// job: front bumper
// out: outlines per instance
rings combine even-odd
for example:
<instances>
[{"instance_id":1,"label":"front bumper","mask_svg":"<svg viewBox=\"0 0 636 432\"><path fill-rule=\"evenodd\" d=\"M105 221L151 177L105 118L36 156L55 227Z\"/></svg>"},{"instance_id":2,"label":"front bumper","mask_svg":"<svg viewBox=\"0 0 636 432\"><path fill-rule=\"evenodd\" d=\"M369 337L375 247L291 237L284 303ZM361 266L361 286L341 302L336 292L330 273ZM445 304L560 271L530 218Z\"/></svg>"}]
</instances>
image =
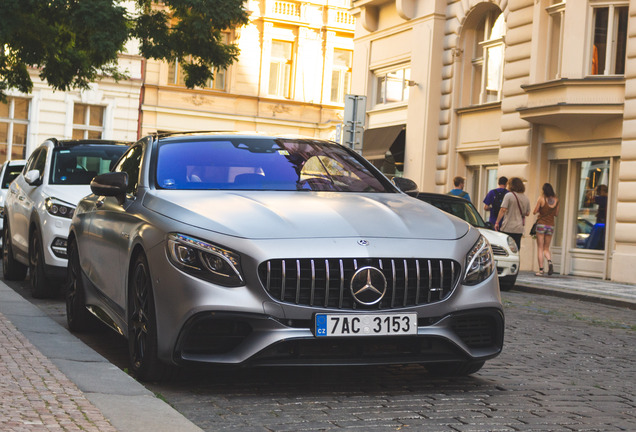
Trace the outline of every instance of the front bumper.
<instances>
[{"instance_id":1,"label":"front bumper","mask_svg":"<svg viewBox=\"0 0 636 432\"><path fill-rule=\"evenodd\" d=\"M439 318L418 320L417 336L379 336L316 338L313 332L313 320L290 320L283 322L270 316L242 314L205 312L192 317L181 332L174 354L174 361L178 363L191 361L196 362L241 364L252 365L288 365L292 366L327 365L394 364L463 361L483 361L500 354L503 345L504 319L502 312L497 308L462 311Z\"/></svg>"}]
</instances>

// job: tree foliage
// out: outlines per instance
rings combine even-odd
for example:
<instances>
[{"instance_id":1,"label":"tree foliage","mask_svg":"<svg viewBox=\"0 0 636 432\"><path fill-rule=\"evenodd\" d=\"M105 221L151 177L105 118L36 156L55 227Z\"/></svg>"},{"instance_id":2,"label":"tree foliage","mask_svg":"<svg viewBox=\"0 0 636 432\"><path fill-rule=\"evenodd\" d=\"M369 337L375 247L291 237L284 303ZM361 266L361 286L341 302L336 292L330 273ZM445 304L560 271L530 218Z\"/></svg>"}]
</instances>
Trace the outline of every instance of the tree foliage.
<instances>
[{"instance_id":1,"label":"tree foliage","mask_svg":"<svg viewBox=\"0 0 636 432\"><path fill-rule=\"evenodd\" d=\"M235 44L224 44L221 31L248 23L248 15L243 6L243 0L164 0L160 2L148 0L8 0L0 0L0 99L4 98L6 89L14 88L28 94L33 87L28 68L38 69L40 77L56 90L85 89L92 82L103 76L121 79L126 77L117 67L117 58L129 40L137 40L142 57L172 62L179 61L184 68L186 87L203 86L213 77L214 69L227 67L237 59L239 51Z\"/></svg>"}]
</instances>

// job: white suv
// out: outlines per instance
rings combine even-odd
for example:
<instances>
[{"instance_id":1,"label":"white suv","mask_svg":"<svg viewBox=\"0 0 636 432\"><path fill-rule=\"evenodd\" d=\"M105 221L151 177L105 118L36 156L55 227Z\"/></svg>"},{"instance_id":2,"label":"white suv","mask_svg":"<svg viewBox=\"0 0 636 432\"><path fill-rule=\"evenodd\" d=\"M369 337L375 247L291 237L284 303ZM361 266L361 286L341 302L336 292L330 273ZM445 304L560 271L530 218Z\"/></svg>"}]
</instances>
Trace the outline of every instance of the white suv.
<instances>
[{"instance_id":1,"label":"white suv","mask_svg":"<svg viewBox=\"0 0 636 432\"><path fill-rule=\"evenodd\" d=\"M14 179L20 174L24 167L26 160L11 160L4 162L0 170L0 230L2 230L4 213L4 203L9 186ZM2 244L2 233L0 233L0 247Z\"/></svg>"},{"instance_id":2,"label":"white suv","mask_svg":"<svg viewBox=\"0 0 636 432\"><path fill-rule=\"evenodd\" d=\"M5 201L3 235L4 240L3 259L3 275L6 280L23 280L29 270L32 295L39 298L55 295L60 281L66 276L67 259L66 244L71 220L76 206L80 199L91 193L89 184L96 175L109 171L128 147L128 143L100 140L60 140L50 138L32 152L23 171L11 184Z\"/></svg>"}]
</instances>

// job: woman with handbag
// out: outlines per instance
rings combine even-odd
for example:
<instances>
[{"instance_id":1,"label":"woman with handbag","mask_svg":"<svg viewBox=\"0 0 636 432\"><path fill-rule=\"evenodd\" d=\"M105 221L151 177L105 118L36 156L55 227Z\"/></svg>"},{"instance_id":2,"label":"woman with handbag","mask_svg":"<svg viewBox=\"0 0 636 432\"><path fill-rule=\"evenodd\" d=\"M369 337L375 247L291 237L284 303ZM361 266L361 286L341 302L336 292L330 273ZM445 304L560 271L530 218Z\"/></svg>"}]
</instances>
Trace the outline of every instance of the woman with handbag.
<instances>
[{"instance_id":1,"label":"woman with handbag","mask_svg":"<svg viewBox=\"0 0 636 432\"><path fill-rule=\"evenodd\" d=\"M521 241L524 231L525 223L525 219L530 213L530 203L525 194L525 187L522 180L518 177L514 177L509 180L508 185L509 192L504 196L498 216L495 225L495 230L503 232L511 236L516 242L518 249L520 249Z\"/></svg>"},{"instance_id":2,"label":"woman with handbag","mask_svg":"<svg viewBox=\"0 0 636 432\"><path fill-rule=\"evenodd\" d=\"M543 194L539 197L534 209L533 214L537 215L536 230L537 254L539 270L536 274L538 276L544 276L544 258L547 259L548 268L547 275L553 275L553 264L551 260L550 244L554 233L555 218L558 214L559 205L559 201L551 184L545 183L542 188Z\"/></svg>"}]
</instances>

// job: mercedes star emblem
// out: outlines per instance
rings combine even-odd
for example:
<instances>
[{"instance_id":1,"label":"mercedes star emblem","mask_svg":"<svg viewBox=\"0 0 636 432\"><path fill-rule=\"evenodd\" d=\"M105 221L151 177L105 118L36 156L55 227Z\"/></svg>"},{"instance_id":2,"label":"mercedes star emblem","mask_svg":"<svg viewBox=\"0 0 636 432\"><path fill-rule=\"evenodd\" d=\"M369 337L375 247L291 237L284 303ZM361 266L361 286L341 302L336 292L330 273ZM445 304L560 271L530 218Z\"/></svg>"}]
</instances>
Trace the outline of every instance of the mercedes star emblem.
<instances>
[{"instance_id":1,"label":"mercedes star emblem","mask_svg":"<svg viewBox=\"0 0 636 432\"><path fill-rule=\"evenodd\" d=\"M386 293L387 287L386 279L383 273L375 267L366 266L359 269L355 272L351 280L350 287L352 295L357 302L363 305L374 305L381 301Z\"/></svg>"}]
</instances>

